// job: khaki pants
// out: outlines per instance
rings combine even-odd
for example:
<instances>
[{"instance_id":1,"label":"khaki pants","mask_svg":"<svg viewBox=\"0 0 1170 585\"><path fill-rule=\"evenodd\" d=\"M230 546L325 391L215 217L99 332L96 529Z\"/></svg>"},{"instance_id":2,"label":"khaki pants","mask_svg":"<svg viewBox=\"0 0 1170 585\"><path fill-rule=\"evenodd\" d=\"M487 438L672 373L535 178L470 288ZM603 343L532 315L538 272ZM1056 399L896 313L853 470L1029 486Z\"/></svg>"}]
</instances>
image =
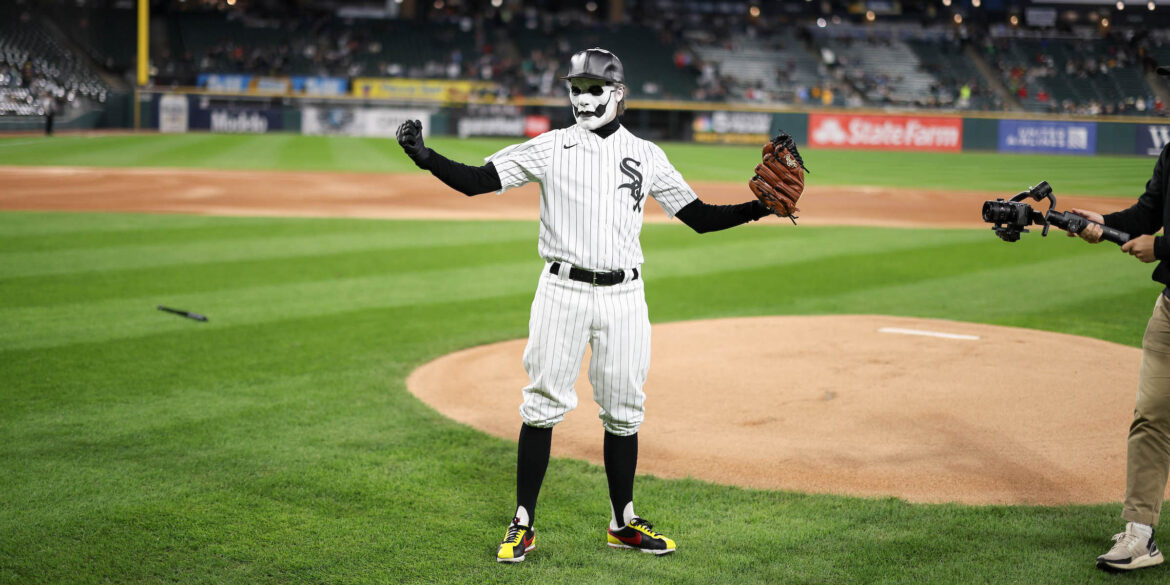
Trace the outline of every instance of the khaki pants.
<instances>
[{"instance_id":1,"label":"khaki pants","mask_svg":"<svg viewBox=\"0 0 1170 585\"><path fill-rule=\"evenodd\" d=\"M1129 433L1127 453L1127 487L1122 517L1128 521L1157 525L1170 469L1170 300L1160 293L1142 341L1143 352L1134 417Z\"/></svg>"}]
</instances>

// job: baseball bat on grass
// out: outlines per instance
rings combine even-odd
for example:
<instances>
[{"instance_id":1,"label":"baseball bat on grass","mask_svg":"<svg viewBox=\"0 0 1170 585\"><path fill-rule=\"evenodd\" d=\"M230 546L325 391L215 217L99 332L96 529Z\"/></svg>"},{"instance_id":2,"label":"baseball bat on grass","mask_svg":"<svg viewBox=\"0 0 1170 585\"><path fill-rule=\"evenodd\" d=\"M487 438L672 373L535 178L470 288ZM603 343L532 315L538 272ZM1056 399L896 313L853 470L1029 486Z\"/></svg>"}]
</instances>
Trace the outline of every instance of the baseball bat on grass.
<instances>
[{"instance_id":1,"label":"baseball bat on grass","mask_svg":"<svg viewBox=\"0 0 1170 585\"><path fill-rule=\"evenodd\" d=\"M191 319L204 322L208 321L208 318L204 315L187 311L168 307L161 305L157 305L158 310L172 313Z\"/></svg>"}]
</instances>

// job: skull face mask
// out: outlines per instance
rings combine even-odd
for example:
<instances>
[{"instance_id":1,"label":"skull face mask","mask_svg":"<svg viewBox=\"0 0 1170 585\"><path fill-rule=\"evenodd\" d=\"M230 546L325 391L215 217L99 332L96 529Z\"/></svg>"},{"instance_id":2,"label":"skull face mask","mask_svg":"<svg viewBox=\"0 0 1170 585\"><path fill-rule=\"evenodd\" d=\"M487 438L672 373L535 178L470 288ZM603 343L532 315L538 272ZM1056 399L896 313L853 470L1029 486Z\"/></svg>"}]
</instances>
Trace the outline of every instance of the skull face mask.
<instances>
[{"instance_id":1,"label":"skull face mask","mask_svg":"<svg viewBox=\"0 0 1170 585\"><path fill-rule=\"evenodd\" d=\"M624 98L624 88L601 80L586 78L576 78L569 81L568 88L574 117L581 128L588 130L595 130L607 124L616 118L619 104Z\"/></svg>"}]
</instances>

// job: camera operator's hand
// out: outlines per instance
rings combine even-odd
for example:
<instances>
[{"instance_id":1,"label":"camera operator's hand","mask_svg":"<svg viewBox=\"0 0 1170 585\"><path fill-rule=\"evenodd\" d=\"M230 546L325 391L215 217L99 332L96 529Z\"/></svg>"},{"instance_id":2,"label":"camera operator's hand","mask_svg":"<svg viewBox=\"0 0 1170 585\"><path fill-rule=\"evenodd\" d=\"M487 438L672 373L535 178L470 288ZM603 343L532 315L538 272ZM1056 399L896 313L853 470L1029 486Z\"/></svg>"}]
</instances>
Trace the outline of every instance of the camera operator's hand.
<instances>
[{"instance_id":1,"label":"camera operator's hand","mask_svg":"<svg viewBox=\"0 0 1170 585\"><path fill-rule=\"evenodd\" d=\"M1148 263L1156 261L1154 249L1154 244L1155 240L1154 236L1145 235L1130 240L1120 248L1122 251L1131 255L1137 258L1143 262Z\"/></svg>"},{"instance_id":2,"label":"camera operator's hand","mask_svg":"<svg viewBox=\"0 0 1170 585\"><path fill-rule=\"evenodd\" d=\"M1101 241L1103 232L1100 225L1096 224L1104 224L1104 220L1101 214L1094 212L1075 208L1071 208L1070 211L1087 219L1092 222L1097 223L1091 223L1087 226L1078 234L1081 238L1090 243L1097 243ZM1075 235L1068 232L1069 238Z\"/></svg>"}]
</instances>

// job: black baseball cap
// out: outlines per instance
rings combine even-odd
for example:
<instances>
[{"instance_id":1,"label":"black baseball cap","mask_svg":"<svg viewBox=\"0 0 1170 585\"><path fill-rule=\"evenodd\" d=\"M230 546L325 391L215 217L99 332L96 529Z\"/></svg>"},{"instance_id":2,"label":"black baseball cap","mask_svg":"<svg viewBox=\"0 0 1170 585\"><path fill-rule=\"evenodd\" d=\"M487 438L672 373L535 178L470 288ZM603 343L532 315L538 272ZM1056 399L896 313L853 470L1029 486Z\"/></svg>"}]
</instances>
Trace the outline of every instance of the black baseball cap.
<instances>
[{"instance_id":1,"label":"black baseball cap","mask_svg":"<svg viewBox=\"0 0 1170 585\"><path fill-rule=\"evenodd\" d=\"M592 78L614 83L624 83L624 68L619 58L609 51L596 47L575 53L570 60L570 70L568 74L560 79L568 80L579 78Z\"/></svg>"}]
</instances>

